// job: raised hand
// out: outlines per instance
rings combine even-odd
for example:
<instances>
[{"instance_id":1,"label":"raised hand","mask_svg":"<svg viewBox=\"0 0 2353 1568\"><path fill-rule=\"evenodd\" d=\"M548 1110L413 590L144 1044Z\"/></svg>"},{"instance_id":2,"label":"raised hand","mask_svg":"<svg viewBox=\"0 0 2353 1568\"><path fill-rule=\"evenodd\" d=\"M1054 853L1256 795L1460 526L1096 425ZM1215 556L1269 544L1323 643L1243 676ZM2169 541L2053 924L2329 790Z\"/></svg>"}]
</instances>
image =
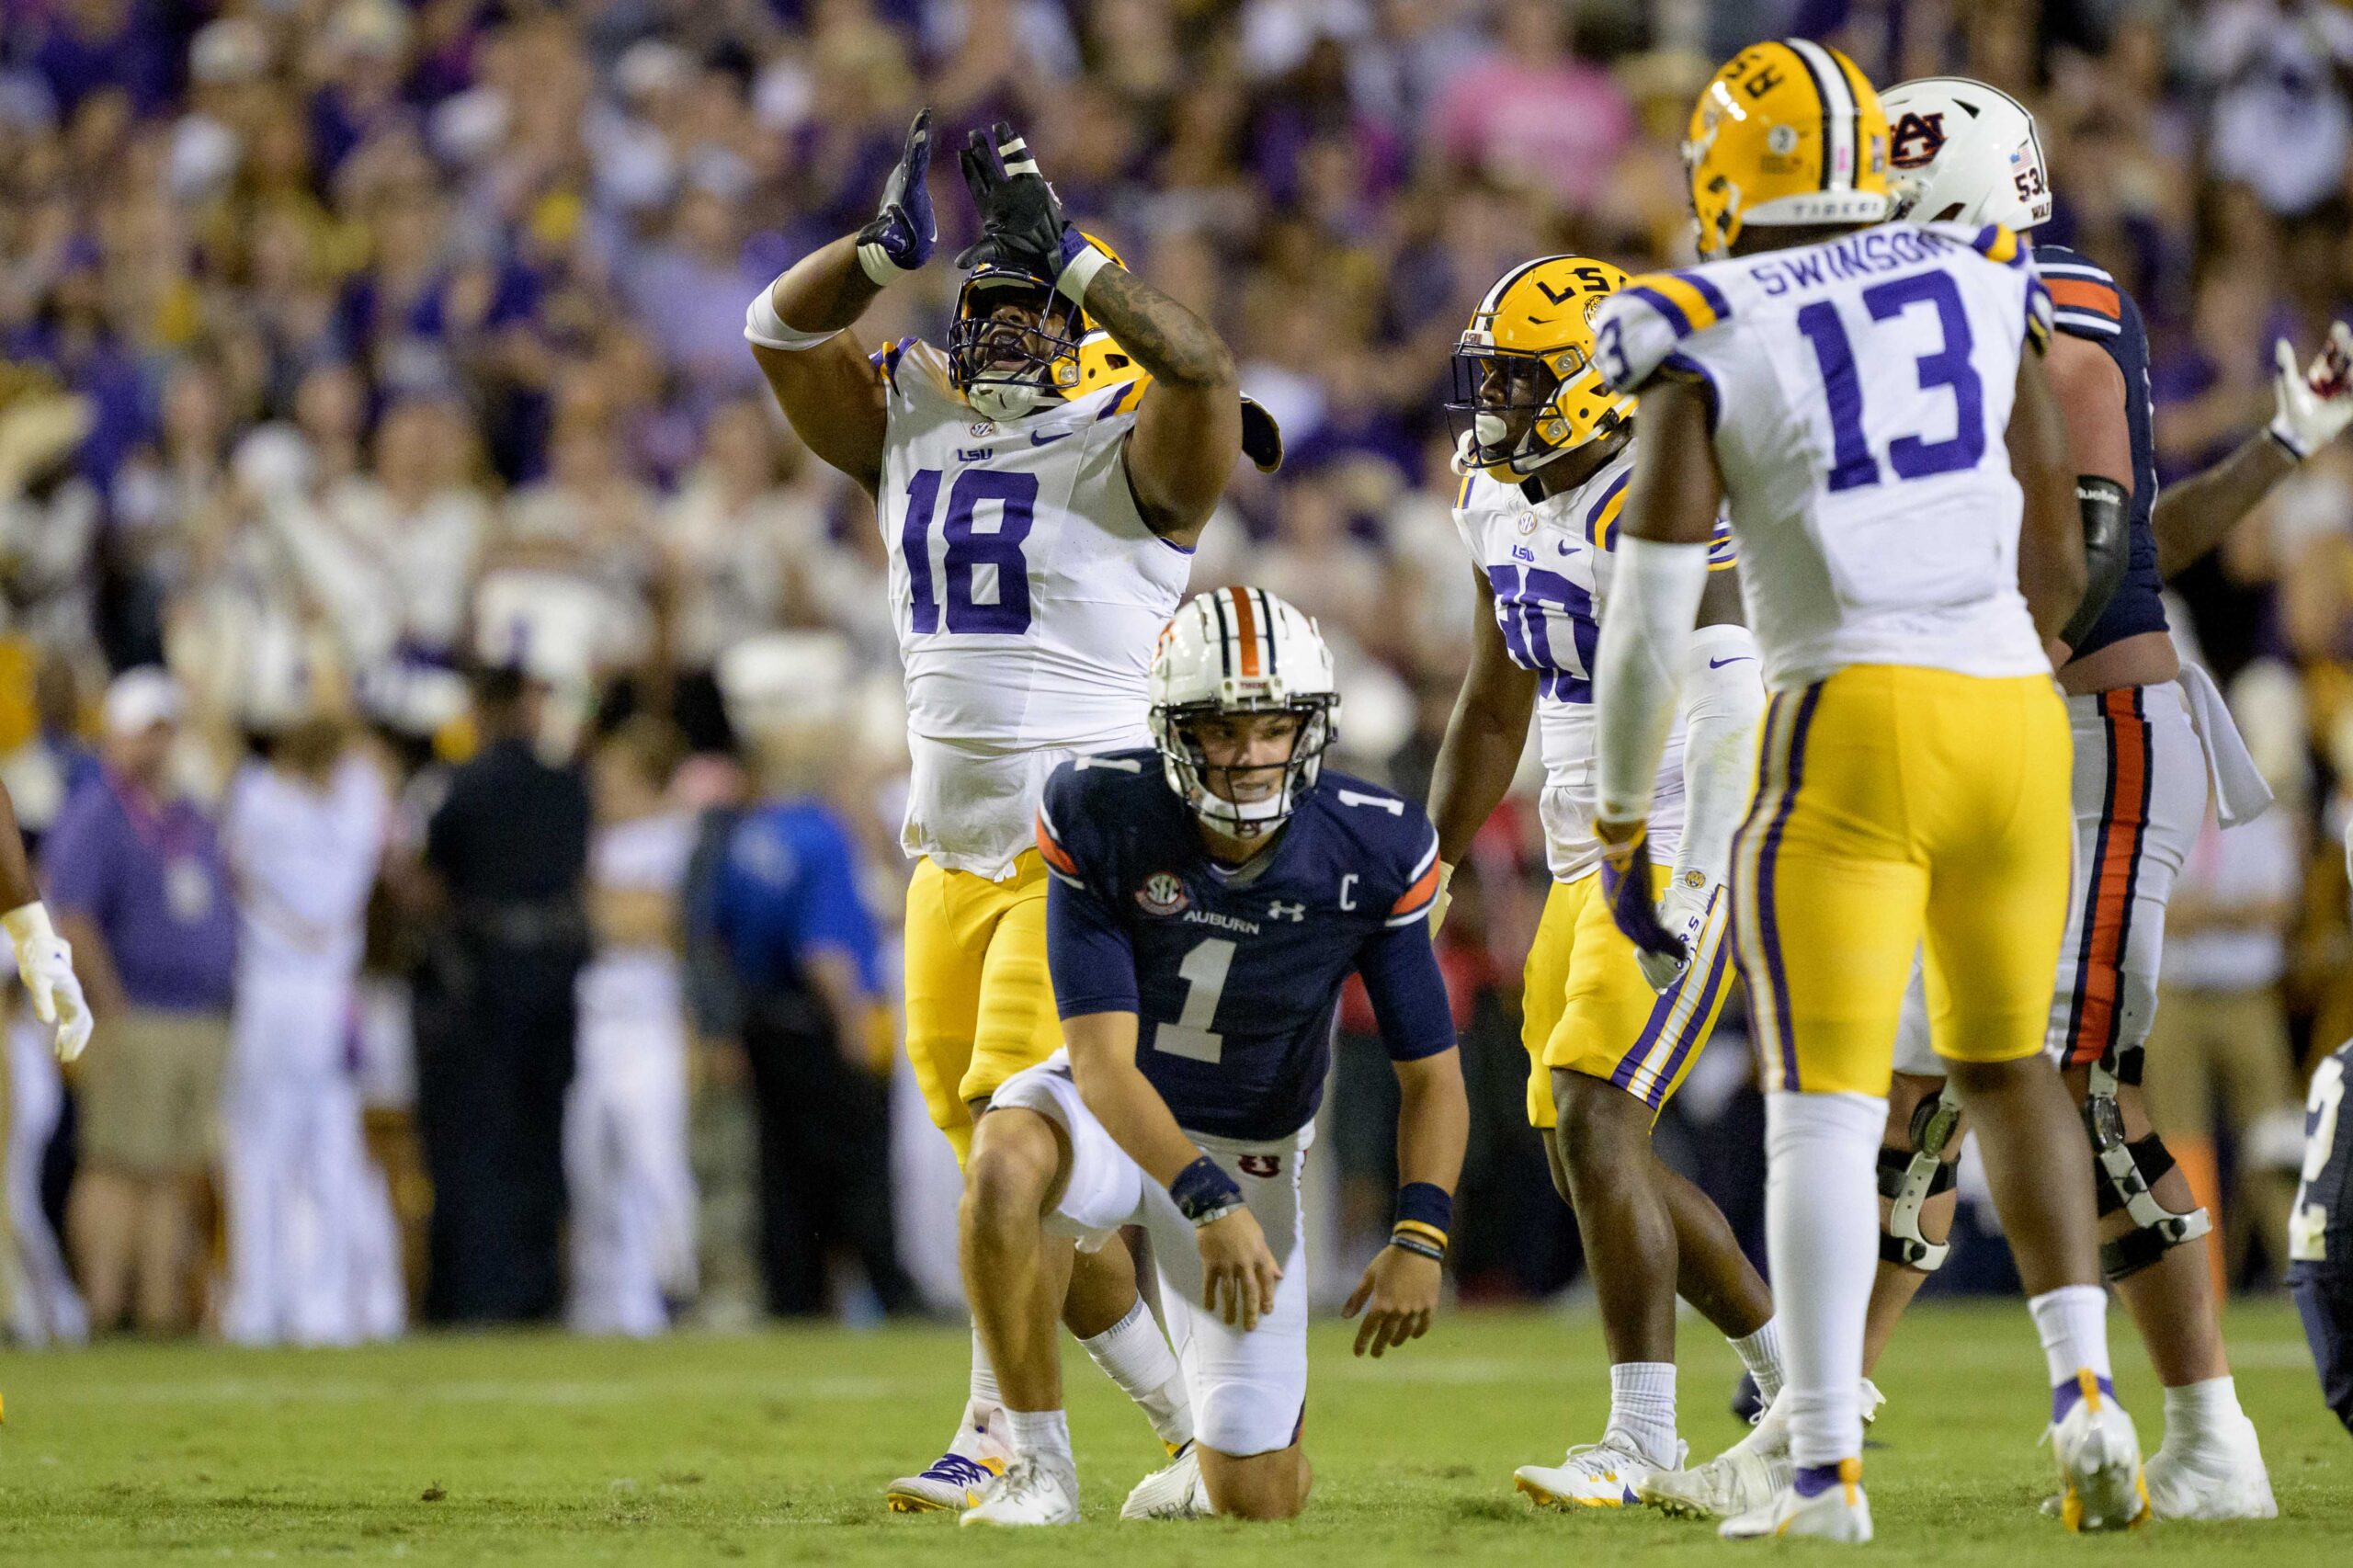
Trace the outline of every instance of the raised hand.
<instances>
[{"instance_id":1,"label":"raised hand","mask_svg":"<svg viewBox=\"0 0 2353 1568\"><path fill-rule=\"evenodd\" d=\"M877 286L886 286L900 275L915 270L928 261L937 245L938 227L926 184L930 150L929 108L925 108L913 120L900 159L884 185L876 216L857 233L859 266Z\"/></svg>"},{"instance_id":2,"label":"raised hand","mask_svg":"<svg viewBox=\"0 0 2353 1568\"><path fill-rule=\"evenodd\" d=\"M972 131L960 157L960 165L982 220L983 236L955 259L961 268L990 261L1026 271L1051 286L1072 258L1090 247L1085 238L1067 222L1058 195L1040 173L1022 137L1006 122L998 120L990 132Z\"/></svg>"}]
</instances>

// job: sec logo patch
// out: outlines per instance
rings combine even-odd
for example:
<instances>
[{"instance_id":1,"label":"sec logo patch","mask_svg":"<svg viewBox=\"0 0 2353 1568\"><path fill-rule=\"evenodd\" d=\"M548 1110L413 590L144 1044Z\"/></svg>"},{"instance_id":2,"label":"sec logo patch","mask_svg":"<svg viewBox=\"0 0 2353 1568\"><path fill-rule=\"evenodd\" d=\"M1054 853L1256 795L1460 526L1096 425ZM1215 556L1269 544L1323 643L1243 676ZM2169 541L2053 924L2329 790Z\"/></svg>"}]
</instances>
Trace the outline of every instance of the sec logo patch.
<instances>
[{"instance_id":1,"label":"sec logo patch","mask_svg":"<svg viewBox=\"0 0 2353 1568\"><path fill-rule=\"evenodd\" d=\"M1151 875L1135 892L1135 901L1148 914L1159 916L1175 915L1188 907L1189 899L1181 880L1174 874L1163 872Z\"/></svg>"},{"instance_id":2,"label":"sec logo patch","mask_svg":"<svg viewBox=\"0 0 2353 1568\"><path fill-rule=\"evenodd\" d=\"M1238 1156L1237 1165L1245 1175L1263 1179L1274 1178L1280 1174L1280 1159L1279 1155L1253 1153Z\"/></svg>"}]
</instances>

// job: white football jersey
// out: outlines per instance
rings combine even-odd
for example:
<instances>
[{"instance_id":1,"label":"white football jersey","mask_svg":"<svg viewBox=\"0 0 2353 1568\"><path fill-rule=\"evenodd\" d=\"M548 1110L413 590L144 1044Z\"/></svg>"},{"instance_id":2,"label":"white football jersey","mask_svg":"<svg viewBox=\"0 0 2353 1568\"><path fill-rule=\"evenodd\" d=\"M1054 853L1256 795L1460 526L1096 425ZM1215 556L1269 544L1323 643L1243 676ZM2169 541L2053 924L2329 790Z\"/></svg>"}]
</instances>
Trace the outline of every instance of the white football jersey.
<instances>
[{"instance_id":1,"label":"white football jersey","mask_svg":"<svg viewBox=\"0 0 2353 1568\"><path fill-rule=\"evenodd\" d=\"M1770 689L1788 689L1859 663L1928 666L1988 677L2049 673L2049 665L2018 586L2017 562L2023 500L2004 442L2021 352L2049 334L2052 304L2019 239L2001 227L1898 222L1813 245L1756 254L1638 278L1607 301L1597 321L1597 364L1613 386L1633 392L1659 374L1706 381L1714 394L1716 449L1742 553L1744 595Z\"/></svg>"},{"instance_id":2,"label":"white football jersey","mask_svg":"<svg viewBox=\"0 0 2353 1568\"><path fill-rule=\"evenodd\" d=\"M1478 472L1466 476L1458 493L1455 521L1474 562L1492 590L1495 614L1512 662L1540 676L1537 718L1546 779L1540 803L1551 873L1557 881L1574 881L1600 869L1600 847L1594 835L1596 732L1592 681L1599 623L1613 571L1616 527L1634 463L1630 443L1577 489L1543 498L1535 479L1515 484ZM1684 809L1683 725L1678 713L1662 760L1649 831L1654 857L1663 864L1678 847ZM1720 525L1711 561L1720 568L1734 564L1730 534Z\"/></svg>"},{"instance_id":3,"label":"white football jersey","mask_svg":"<svg viewBox=\"0 0 2353 1568\"><path fill-rule=\"evenodd\" d=\"M903 846L945 868L1001 879L1033 839L1033 821L1044 778L1067 756L1150 744L1145 683L1154 641L1181 601L1192 555L1152 533L1138 513L1124 470L1122 447L1144 383L1129 381L1006 423L982 418L950 384L946 356L926 343L885 347L888 421L879 506L905 680L913 771Z\"/></svg>"}]
</instances>

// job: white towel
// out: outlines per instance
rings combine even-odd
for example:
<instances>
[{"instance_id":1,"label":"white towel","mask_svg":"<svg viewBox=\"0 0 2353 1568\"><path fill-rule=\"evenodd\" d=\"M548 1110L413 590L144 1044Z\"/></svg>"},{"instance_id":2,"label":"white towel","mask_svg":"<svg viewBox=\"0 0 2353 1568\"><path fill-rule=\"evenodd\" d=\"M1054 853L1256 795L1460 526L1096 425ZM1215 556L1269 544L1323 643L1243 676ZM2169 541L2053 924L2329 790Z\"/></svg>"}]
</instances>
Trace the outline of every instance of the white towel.
<instances>
[{"instance_id":1,"label":"white towel","mask_svg":"<svg viewBox=\"0 0 2353 1568\"><path fill-rule=\"evenodd\" d=\"M2221 691L2202 665L2184 661L2180 679L2191 719L2206 754L2217 820L2227 829L2258 817L2271 804L2274 797L2241 736Z\"/></svg>"}]
</instances>

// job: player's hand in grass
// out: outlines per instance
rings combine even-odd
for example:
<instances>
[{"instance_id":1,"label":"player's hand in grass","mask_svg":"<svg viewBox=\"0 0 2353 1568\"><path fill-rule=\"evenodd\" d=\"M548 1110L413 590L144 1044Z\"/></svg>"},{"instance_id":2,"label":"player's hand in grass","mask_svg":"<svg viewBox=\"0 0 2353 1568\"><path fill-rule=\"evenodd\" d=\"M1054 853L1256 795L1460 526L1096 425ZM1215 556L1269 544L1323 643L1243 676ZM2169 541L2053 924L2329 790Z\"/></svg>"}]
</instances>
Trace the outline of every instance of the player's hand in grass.
<instances>
[{"instance_id":1,"label":"player's hand in grass","mask_svg":"<svg viewBox=\"0 0 2353 1568\"><path fill-rule=\"evenodd\" d=\"M1226 1214L1196 1229L1203 1272L1203 1308L1220 1313L1228 1324L1239 1324L1245 1332L1255 1328L1259 1318L1271 1312L1281 1269L1268 1247L1260 1226L1246 1208L1237 1207Z\"/></svg>"},{"instance_id":2,"label":"player's hand in grass","mask_svg":"<svg viewBox=\"0 0 2353 1568\"><path fill-rule=\"evenodd\" d=\"M1379 1358L1388 1349L1427 1333L1440 1293L1441 1267L1438 1262L1393 1245L1384 1246L1372 1261L1343 1308L1344 1318L1365 1312L1354 1345L1354 1355Z\"/></svg>"}]
</instances>

